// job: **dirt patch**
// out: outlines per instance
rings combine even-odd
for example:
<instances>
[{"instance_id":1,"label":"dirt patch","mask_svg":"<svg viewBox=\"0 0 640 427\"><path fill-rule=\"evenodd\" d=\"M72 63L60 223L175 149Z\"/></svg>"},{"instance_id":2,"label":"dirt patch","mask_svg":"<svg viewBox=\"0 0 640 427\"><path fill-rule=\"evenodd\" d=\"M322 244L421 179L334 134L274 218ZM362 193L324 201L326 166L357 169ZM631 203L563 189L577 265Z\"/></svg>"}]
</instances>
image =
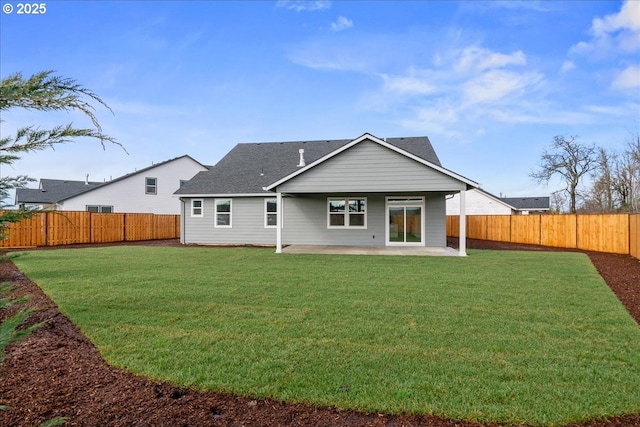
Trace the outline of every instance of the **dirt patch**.
<instances>
[{"instance_id":1,"label":"dirt patch","mask_svg":"<svg viewBox=\"0 0 640 427\"><path fill-rule=\"evenodd\" d=\"M59 416L67 417L67 426L324 426L467 427L484 425L429 416L392 415L339 410L300 404L291 404L265 399L254 399L217 393L202 393L142 378L107 365L90 341L61 313L50 299L9 261L0 263L0 281L12 282L20 288L19 292L33 295L30 304L41 308L30 318L30 323L46 321L46 325L37 331L24 342L10 347L4 363L0 370L0 404L11 408L0 412L0 426L35 426L47 419ZM634 318L640 323L640 261L628 256L598 253L588 253L594 265ZM604 420L596 420L580 425L586 427L640 426L640 415L636 414ZM540 247L469 240L468 248L544 250ZM146 244L180 246L176 240L137 243Z\"/></svg>"}]
</instances>

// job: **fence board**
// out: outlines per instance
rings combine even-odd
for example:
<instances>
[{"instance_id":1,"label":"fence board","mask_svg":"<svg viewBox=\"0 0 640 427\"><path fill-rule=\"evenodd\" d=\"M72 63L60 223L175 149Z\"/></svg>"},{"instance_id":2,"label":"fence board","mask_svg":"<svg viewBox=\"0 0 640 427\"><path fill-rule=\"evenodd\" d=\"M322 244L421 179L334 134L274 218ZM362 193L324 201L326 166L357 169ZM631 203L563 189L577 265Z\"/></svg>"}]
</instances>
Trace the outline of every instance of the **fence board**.
<instances>
[{"instance_id":1,"label":"fence board","mask_svg":"<svg viewBox=\"0 0 640 427\"><path fill-rule=\"evenodd\" d=\"M629 223L630 245L630 255L636 258L640 258L640 214L630 214L629 217Z\"/></svg>"},{"instance_id":2,"label":"fence board","mask_svg":"<svg viewBox=\"0 0 640 427\"><path fill-rule=\"evenodd\" d=\"M168 239L175 238L179 237L179 221L176 220L176 215L154 215L154 222L155 220L154 227L155 233L152 239Z\"/></svg>"},{"instance_id":3,"label":"fence board","mask_svg":"<svg viewBox=\"0 0 640 427\"><path fill-rule=\"evenodd\" d=\"M154 237L155 232L154 227L155 227L154 214L125 214L125 222L126 226L125 239L127 241L152 240Z\"/></svg>"},{"instance_id":4,"label":"fence board","mask_svg":"<svg viewBox=\"0 0 640 427\"><path fill-rule=\"evenodd\" d=\"M629 215L603 214L605 215L579 215L577 218L577 246L579 249L615 253L629 254Z\"/></svg>"},{"instance_id":5,"label":"fence board","mask_svg":"<svg viewBox=\"0 0 640 427\"><path fill-rule=\"evenodd\" d=\"M90 243L91 239L90 218L91 212L61 211L53 212L46 212L47 230L47 245L52 246L85 243Z\"/></svg>"},{"instance_id":6,"label":"fence board","mask_svg":"<svg viewBox=\"0 0 640 427\"><path fill-rule=\"evenodd\" d=\"M9 224L7 239L0 241L0 247L7 248L44 246L51 246L82 243L101 243L131 240L168 239L180 237L180 215L173 215L94 213L83 211L45 211L37 213L33 218L23 220L18 223Z\"/></svg>"},{"instance_id":7,"label":"fence board","mask_svg":"<svg viewBox=\"0 0 640 427\"><path fill-rule=\"evenodd\" d=\"M0 247L22 247L41 246L46 244L46 217L42 214L38 213L34 217L15 223L9 224L7 232L7 238L1 241L0 242Z\"/></svg>"},{"instance_id":8,"label":"fence board","mask_svg":"<svg viewBox=\"0 0 640 427\"><path fill-rule=\"evenodd\" d=\"M511 217L511 241L515 243L522 243L540 245L541 228L540 215L517 215Z\"/></svg>"},{"instance_id":9,"label":"fence board","mask_svg":"<svg viewBox=\"0 0 640 427\"><path fill-rule=\"evenodd\" d=\"M516 243L539 244L545 246L588 250L613 253L629 254L640 259L640 214L611 214L573 215L473 215L467 216L467 237L476 239L502 241ZM447 236L459 237L458 226L459 216L447 216Z\"/></svg>"},{"instance_id":10,"label":"fence board","mask_svg":"<svg viewBox=\"0 0 640 427\"><path fill-rule=\"evenodd\" d=\"M459 232L459 226L460 222L459 220L459 216L447 216L446 219L446 224L447 229L446 234L448 236L455 237L459 237L460 233Z\"/></svg>"},{"instance_id":11,"label":"fence board","mask_svg":"<svg viewBox=\"0 0 640 427\"><path fill-rule=\"evenodd\" d=\"M467 238L480 239L484 240L487 239L487 216L466 216L467 226ZM459 218L458 221L459 224Z\"/></svg>"},{"instance_id":12,"label":"fence board","mask_svg":"<svg viewBox=\"0 0 640 427\"><path fill-rule=\"evenodd\" d=\"M95 213L91 213L91 242L96 243L117 242L125 240L125 229L124 224L125 218L125 214L113 213L105 213L101 214Z\"/></svg>"},{"instance_id":13,"label":"fence board","mask_svg":"<svg viewBox=\"0 0 640 427\"><path fill-rule=\"evenodd\" d=\"M541 219L541 233L540 244L544 246L567 248L577 248L577 215L573 214L567 215L540 215Z\"/></svg>"},{"instance_id":14,"label":"fence board","mask_svg":"<svg viewBox=\"0 0 640 427\"><path fill-rule=\"evenodd\" d=\"M512 215L487 215L486 238L487 240L498 241L511 242L511 219Z\"/></svg>"}]
</instances>

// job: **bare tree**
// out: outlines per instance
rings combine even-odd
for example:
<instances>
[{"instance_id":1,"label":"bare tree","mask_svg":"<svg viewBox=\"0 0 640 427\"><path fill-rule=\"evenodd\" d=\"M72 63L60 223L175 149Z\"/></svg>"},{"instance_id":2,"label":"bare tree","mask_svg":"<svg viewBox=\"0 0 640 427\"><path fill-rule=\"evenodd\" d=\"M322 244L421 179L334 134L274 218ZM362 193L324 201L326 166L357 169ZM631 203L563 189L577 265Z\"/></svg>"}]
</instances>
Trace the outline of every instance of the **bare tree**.
<instances>
[{"instance_id":1,"label":"bare tree","mask_svg":"<svg viewBox=\"0 0 640 427\"><path fill-rule=\"evenodd\" d=\"M617 154L609 151L601 147L597 148L597 166L596 171L593 175L593 185L582 209L591 212L612 212L616 210L617 201L616 198L615 185L616 179L615 170L618 164Z\"/></svg>"},{"instance_id":2,"label":"bare tree","mask_svg":"<svg viewBox=\"0 0 640 427\"><path fill-rule=\"evenodd\" d=\"M621 196L624 195L624 202L625 210L633 212L640 212L640 132L631 133L631 138L623 155L619 166L620 170L618 173L619 178L615 189Z\"/></svg>"},{"instance_id":3,"label":"bare tree","mask_svg":"<svg viewBox=\"0 0 640 427\"><path fill-rule=\"evenodd\" d=\"M566 194L562 191L556 191L551 193L550 202L550 212L554 214L560 214L565 212L566 200Z\"/></svg>"},{"instance_id":4,"label":"bare tree","mask_svg":"<svg viewBox=\"0 0 640 427\"><path fill-rule=\"evenodd\" d=\"M553 141L549 148L545 149L541 157L540 166L540 170L531 173L529 176L538 182L547 184L553 176L559 175L565 184L563 191L569 196L569 209L570 213L576 213L576 209L579 187L584 176L593 171L598 165L595 145L584 145L579 143L576 136L572 136L568 138L562 135L554 136Z\"/></svg>"}]
</instances>

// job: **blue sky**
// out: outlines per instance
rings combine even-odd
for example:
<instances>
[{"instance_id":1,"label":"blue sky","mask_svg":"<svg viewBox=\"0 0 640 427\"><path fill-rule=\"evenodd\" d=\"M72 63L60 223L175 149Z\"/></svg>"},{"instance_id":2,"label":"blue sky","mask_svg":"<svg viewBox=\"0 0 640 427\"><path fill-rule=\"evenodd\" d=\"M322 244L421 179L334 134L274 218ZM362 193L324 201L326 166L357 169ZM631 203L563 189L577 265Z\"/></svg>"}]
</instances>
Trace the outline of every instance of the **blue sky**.
<instances>
[{"instance_id":1,"label":"blue sky","mask_svg":"<svg viewBox=\"0 0 640 427\"><path fill-rule=\"evenodd\" d=\"M97 106L96 113L106 133L116 137L129 153L110 145L104 151L96 141L80 141L33 154L0 171L4 175L26 174L36 179L49 178L103 181L187 153L203 164L214 164L237 143L355 138L367 132L379 137L428 135L445 167L480 183L488 192L510 196L546 195L560 188L558 181L546 186L537 185L528 176L555 135L577 135L581 141L621 152L629 138L640 126L640 1L626 1L186 1L45 1L46 13L38 15L17 14L18 2L1 1L14 7L12 13L0 13L0 73L3 77L18 71L27 76L42 70L53 70L95 91L115 112ZM41 113L13 110L3 114L2 134L12 133L19 126L36 123L44 127L71 122L78 126L90 126L86 118L76 114Z\"/></svg>"}]
</instances>

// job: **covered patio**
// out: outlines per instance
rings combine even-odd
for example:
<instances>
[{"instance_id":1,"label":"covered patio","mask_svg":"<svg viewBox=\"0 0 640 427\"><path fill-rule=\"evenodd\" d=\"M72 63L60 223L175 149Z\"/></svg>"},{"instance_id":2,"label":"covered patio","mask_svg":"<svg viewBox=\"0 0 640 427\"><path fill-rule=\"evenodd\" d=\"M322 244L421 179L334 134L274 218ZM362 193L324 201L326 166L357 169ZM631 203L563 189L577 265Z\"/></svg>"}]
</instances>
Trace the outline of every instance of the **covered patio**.
<instances>
[{"instance_id":1,"label":"covered patio","mask_svg":"<svg viewBox=\"0 0 640 427\"><path fill-rule=\"evenodd\" d=\"M448 247L403 246L355 246L333 245L290 245L282 248L282 253L303 254L338 254L361 255L392 255L415 256L460 256L460 252L454 248Z\"/></svg>"}]
</instances>

